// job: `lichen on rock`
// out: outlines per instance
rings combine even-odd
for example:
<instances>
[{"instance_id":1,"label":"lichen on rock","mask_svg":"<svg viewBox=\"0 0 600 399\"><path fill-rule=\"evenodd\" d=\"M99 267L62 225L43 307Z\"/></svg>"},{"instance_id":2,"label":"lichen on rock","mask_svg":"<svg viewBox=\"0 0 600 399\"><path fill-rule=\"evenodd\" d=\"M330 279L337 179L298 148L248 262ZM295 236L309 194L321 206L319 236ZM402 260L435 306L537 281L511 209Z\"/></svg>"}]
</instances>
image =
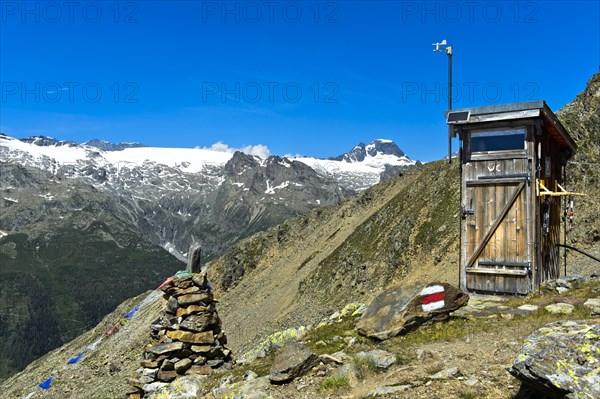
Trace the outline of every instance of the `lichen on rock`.
<instances>
[{"instance_id":1,"label":"lichen on rock","mask_svg":"<svg viewBox=\"0 0 600 399\"><path fill-rule=\"evenodd\" d=\"M571 321L561 321L548 324L528 336L521 351L508 371L524 383L539 391L552 396L574 399L595 398L600 397L600 325L587 322Z\"/></svg>"}]
</instances>

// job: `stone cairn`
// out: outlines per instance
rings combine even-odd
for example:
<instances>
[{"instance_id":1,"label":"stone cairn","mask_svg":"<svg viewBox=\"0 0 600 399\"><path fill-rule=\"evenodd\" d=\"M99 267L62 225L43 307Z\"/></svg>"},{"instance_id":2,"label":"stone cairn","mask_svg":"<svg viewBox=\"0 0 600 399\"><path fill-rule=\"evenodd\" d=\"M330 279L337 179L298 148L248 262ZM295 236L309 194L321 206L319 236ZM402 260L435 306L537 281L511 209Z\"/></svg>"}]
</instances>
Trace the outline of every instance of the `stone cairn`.
<instances>
[{"instance_id":1,"label":"stone cairn","mask_svg":"<svg viewBox=\"0 0 600 399\"><path fill-rule=\"evenodd\" d=\"M218 316L210 285L205 274L200 271L200 245L193 244L189 252L187 272L180 272L160 287L164 294L167 304L160 317L151 324L151 342L145 349L141 364L143 371L135 392L129 392L129 399L143 398L146 390L153 391L174 380L177 376L190 374L209 375L218 368L231 366L233 363L231 351L225 347L227 339L221 328L221 322Z\"/></svg>"}]
</instances>

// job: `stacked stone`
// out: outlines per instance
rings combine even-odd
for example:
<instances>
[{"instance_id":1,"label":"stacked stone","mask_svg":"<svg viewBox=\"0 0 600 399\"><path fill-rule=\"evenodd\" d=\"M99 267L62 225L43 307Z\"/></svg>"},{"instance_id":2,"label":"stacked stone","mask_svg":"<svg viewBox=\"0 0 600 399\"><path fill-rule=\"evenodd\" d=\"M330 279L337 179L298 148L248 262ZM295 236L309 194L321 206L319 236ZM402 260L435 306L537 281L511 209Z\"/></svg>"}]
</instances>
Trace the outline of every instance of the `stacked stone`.
<instances>
[{"instance_id":1,"label":"stacked stone","mask_svg":"<svg viewBox=\"0 0 600 399\"><path fill-rule=\"evenodd\" d=\"M161 288L167 300L166 308L158 319L151 324L152 343L146 347L141 365L143 369L140 386L157 385L156 383L167 383L173 380L179 375L193 374L208 375L218 368L232 365L231 351L225 347L228 339L222 330L212 293L205 274L194 274L187 271L182 278L175 278ZM139 391L138 397L143 397L144 393Z\"/></svg>"}]
</instances>

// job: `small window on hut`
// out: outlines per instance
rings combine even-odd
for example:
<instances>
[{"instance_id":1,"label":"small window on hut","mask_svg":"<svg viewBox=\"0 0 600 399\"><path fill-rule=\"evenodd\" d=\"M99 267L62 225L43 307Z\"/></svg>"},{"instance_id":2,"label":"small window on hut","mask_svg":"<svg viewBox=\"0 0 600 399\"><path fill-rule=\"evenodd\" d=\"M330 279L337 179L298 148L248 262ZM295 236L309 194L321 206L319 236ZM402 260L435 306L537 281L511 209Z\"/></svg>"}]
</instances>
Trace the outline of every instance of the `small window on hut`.
<instances>
[{"instance_id":1,"label":"small window on hut","mask_svg":"<svg viewBox=\"0 0 600 399\"><path fill-rule=\"evenodd\" d=\"M518 128L516 129L511 129L476 131L471 132L471 152L507 151L510 150L521 150L525 149L525 142L526 128Z\"/></svg>"}]
</instances>

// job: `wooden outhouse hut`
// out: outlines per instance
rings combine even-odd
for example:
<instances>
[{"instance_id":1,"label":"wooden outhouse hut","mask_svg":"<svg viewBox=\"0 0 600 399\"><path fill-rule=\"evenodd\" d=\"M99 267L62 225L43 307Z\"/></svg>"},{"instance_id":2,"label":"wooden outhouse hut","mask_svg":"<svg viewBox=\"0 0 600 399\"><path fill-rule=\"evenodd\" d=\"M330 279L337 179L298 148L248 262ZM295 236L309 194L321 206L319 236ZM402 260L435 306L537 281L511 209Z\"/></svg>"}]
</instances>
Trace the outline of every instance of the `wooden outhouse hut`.
<instances>
[{"instance_id":1,"label":"wooden outhouse hut","mask_svg":"<svg viewBox=\"0 0 600 399\"><path fill-rule=\"evenodd\" d=\"M544 101L534 101L454 110L446 112L448 123L451 127L451 134L458 135L461 142L460 160L461 166L460 286L464 291L515 294L526 294L536 289L545 281L559 276L560 264L558 244L560 239L561 199L568 192L563 188L567 161L576 152L576 145L564 127Z\"/></svg>"}]
</instances>

